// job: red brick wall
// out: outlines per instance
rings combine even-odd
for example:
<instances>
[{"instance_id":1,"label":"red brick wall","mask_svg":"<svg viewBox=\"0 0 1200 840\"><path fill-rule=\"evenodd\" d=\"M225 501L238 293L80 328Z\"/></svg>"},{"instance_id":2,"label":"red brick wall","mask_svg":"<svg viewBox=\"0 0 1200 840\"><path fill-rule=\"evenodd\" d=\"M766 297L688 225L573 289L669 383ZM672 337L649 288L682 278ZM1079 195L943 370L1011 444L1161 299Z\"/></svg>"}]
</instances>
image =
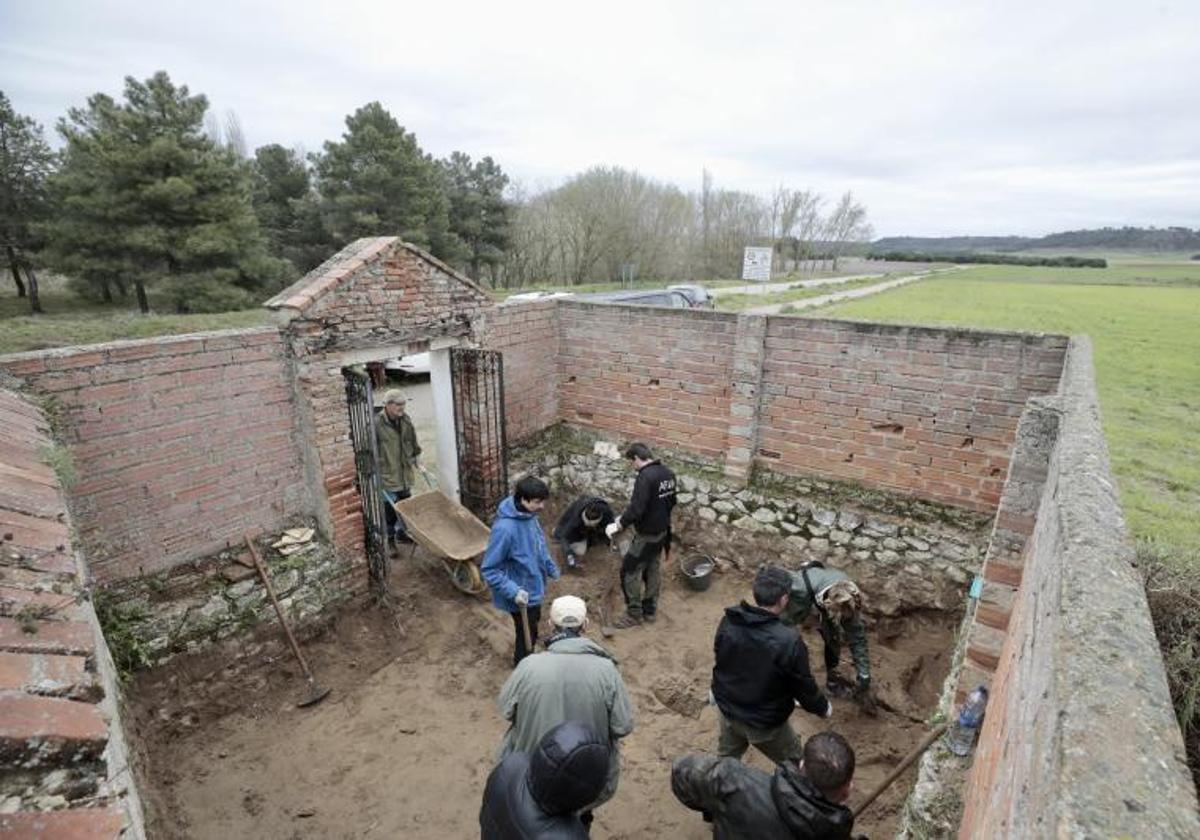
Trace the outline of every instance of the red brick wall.
<instances>
[{"instance_id":1,"label":"red brick wall","mask_svg":"<svg viewBox=\"0 0 1200 840\"><path fill-rule=\"evenodd\" d=\"M434 339L473 339L480 313L495 306L487 293L428 254L391 236L358 240L265 305L287 315L286 334L297 364L302 405L300 409L302 433L313 448L309 455L315 483L321 486L328 501L328 522L335 546L352 563L362 559L363 529L343 379L342 366L427 350Z\"/></svg>"},{"instance_id":2,"label":"red brick wall","mask_svg":"<svg viewBox=\"0 0 1200 840\"><path fill-rule=\"evenodd\" d=\"M737 317L724 313L592 304L559 300L560 336L559 357L559 416L569 423L694 453L718 460L725 456L729 423L729 400Z\"/></svg>"},{"instance_id":3,"label":"red brick wall","mask_svg":"<svg viewBox=\"0 0 1200 840\"><path fill-rule=\"evenodd\" d=\"M509 443L518 442L554 424L558 419L558 352L559 348L558 319L554 301L541 301L495 307L486 313L480 333L483 346L503 353L506 430Z\"/></svg>"},{"instance_id":4,"label":"red brick wall","mask_svg":"<svg viewBox=\"0 0 1200 840\"><path fill-rule=\"evenodd\" d=\"M1029 396L1055 392L1067 343L1065 337L958 331L781 317L769 319L766 338L757 454L761 463L783 472L812 473L859 482L979 510L993 510L1000 499L1018 419Z\"/></svg>"},{"instance_id":5,"label":"red brick wall","mask_svg":"<svg viewBox=\"0 0 1200 840\"><path fill-rule=\"evenodd\" d=\"M270 328L162 338L8 356L0 360L0 369L26 380L35 391L49 395L60 407L78 479L70 491L77 530L97 579L105 583L164 569L241 541L242 532L276 528L289 516L310 510L300 471L290 379L278 330Z\"/></svg>"}]
</instances>

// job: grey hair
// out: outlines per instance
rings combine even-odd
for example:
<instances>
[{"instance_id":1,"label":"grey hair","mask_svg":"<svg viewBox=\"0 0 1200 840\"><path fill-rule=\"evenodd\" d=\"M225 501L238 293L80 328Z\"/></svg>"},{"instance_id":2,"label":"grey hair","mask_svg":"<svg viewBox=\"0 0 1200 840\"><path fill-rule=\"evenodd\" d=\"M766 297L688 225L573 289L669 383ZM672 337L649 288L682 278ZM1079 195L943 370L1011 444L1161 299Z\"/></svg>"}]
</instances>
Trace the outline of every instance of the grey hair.
<instances>
[{"instance_id":1,"label":"grey hair","mask_svg":"<svg viewBox=\"0 0 1200 840\"><path fill-rule=\"evenodd\" d=\"M398 389L391 389L384 393L384 404L401 403L406 403L407 401L404 392Z\"/></svg>"}]
</instances>

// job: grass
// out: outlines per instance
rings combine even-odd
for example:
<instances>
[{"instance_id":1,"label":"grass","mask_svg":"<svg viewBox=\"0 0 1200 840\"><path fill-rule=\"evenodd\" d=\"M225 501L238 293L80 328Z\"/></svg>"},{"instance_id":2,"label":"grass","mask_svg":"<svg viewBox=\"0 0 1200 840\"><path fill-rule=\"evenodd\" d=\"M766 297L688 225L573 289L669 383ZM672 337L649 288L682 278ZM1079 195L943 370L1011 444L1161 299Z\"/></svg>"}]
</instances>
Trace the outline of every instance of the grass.
<instances>
[{"instance_id":1,"label":"grass","mask_svg":"<svg viewBox=\"0 0 1200 840\"><path fill-rule=\"evenodd\" d=\"M153 311L157 302L153 295L150 299L152 312L148 315L138 314L132 294L127 302L109 305L86 301L70 291L61 277L43 275L40 284L40 298L45 314L36 316L29 315L28 300L18 297L6 273L1 279L6 285L0 286L0 354L92 343L214 330L259 326L269 323L269 313L262 309L206 314L160 314Z\"/></svg>"},{"instance_id":2,"label":"grass","mask_svg":"<svg viewBox=\"0 0 1200 840\"><path fill-rule=\"evenodd\" d=\"M833 284L807 288L803 287L762 294L738 294L724 295L715 299L716 309L723 311L740 311L748 308L771 305L786 304L812 297L816 297L876 284L887 281L887 276L881 276L848 281L844 283Z\"/></svg>"},{"instance_id":3,"label":"grass","mask_svg":"<svg viewBox=\"0 0 1200 840\"><path fill-rule=\"evenodd\" d=\"M920 282L889 293L834 305L809 314L865 320L1087 334L1092 338L1105 433L1125 515L1143 557L1152 557L1158 589L1148 586L1148 594L1170 676L1173 699L1189 748L1194 775L1200 776L1200 622L1177 610L1195 611L1200 601L1200 407L1200 266L1148 260L1119 263L1106 270L987 266L967 269L950 276Z\"/></svg>"}]
</instances>

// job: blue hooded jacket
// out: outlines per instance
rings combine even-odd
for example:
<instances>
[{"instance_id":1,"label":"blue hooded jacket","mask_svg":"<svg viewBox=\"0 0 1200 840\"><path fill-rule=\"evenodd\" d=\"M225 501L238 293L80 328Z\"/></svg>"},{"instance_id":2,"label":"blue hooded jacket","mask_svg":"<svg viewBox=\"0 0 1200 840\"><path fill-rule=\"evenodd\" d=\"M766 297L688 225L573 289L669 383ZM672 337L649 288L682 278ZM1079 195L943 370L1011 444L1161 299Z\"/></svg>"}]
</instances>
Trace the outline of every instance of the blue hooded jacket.
<instances>
[{"instance_id":1,"label":"blue hooded jacket","mask_svg":"<svg viewBox=\"0 0 1200 840\"><path fill-rule=\"evenodd\" d=\"M513 496L508 496L499 505L481 568L482 575L491 590L493 603L499 609L512 613L519 609L514 599L519 589L525 589L529 596L529 605L541 604L544 596L546 575L555 580L560 576L560 572L550 555L542 528L536 515L518 508Z\"/></svg>"}]
</instances>

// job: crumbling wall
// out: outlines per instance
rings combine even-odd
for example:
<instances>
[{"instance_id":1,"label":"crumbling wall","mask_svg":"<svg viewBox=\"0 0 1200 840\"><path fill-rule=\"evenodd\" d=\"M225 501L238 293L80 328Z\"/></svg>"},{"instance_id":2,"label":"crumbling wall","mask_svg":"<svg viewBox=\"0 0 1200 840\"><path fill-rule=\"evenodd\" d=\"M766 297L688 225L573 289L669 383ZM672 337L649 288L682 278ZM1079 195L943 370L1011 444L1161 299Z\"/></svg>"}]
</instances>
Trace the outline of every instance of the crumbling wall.
<instances>
[{"instance_id":1,"label":"crumbling wall","mask_svg":"<svg viewBox=\"0 0 1200 840\"><path fill-rule=\"evenodd\" d=\"M0 835L18 837L143 838L142 808L131 773L118 703L117 676L107 650L70 537L70 524L51 461L66 475L69 461L55 448L40 410L13 391L0 389Z\"/></svg>"},{"instance_id":2,"label":"crumbling wall","mask_svg":"<svg viewBox=\"0 0 1200 840\"><path fill-rule=\"evenodd\" d=\"M301 437L306 441L304 472L314 486L317 519L355 575L348 584L362 588L368 579L362 568L364 535L349 426L343 367L477 341L476 326L482 311L495 305L489 296L472 281L425 252L392 236L359 239L264 304L277 313L295 363L298 414Z\"/></svg>"},{"instance_id":3,"label":"crumbling wall","mask_svg":"<svg viewBox=\"0 0 1200 840\"><path fill-rule=\"evenodd\" d=\"M25 380L31 389L48 397L58 435L72 455L77 479L69 491L78 536L96 580L106 583L166 569L240 541L242 533L275 529L291 516L309 512L313 504L302 477L294 420L295 410L284 347L275 328L262 328L159 338L0 356L0 369Z\"/></svg>"},{"instance_id":4,"label":"crumbling wall","mask_svg":"<svg viewBox=\"0 0 1200 840\"><path fill-rule=\"evenodd\" d=\"M1059 411L1058 433L1048 465L1034 526L1024 547L1024 567L992 685L988 711L967 782L960 838L1015 836L1195 838L1200 835L1196 799L1155 635L1110 470L1095 387L1090 342L1073 338L1055 408Z\"/></svg>"}]
</instances>

